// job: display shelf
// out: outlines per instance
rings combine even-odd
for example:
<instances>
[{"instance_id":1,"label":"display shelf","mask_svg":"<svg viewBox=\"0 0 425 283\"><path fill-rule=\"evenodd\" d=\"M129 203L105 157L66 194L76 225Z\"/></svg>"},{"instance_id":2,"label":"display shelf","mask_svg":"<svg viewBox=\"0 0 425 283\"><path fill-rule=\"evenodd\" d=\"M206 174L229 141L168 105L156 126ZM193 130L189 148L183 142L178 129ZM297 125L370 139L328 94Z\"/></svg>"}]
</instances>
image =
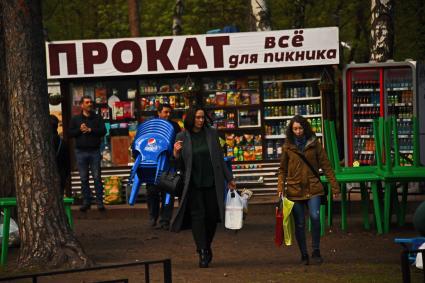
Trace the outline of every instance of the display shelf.
<instances>
[{"instance_id":1,"label":"display shelf","mask_svg":"<svg viewBox=\"0 0 425 283\"><path fill-rule=\"evenodd\" d=\"M181 94L184 92L180 91L171 91L167 92L154 92L140 93L141 96L155 96L168 95L172 95Z\"/></svg>"},{"instance_id":2,"label":"display shelf","mask_svg":"<svg viewBox=\"0 0 425 283\"><path fill-rule=\"evenodd\" d=\"M363 103L359 104L353 104L353 107L378 107L380 106L379 102L378 104L368 103Z\"/></svg>"},{"instance_id":3,"label":"display shelf","mask_svg":"<svg viewBox=\"0 0 425 283\"><path fill-rule=\"evenodd\" d=\"M319 96L312 96L310 97L292 98L287 98L269 99L263 99L263 102L283 102L300 101L306 101L315 100L319 100L322 98Z\"/></svg>"},{"instance_id":4,"label":"display shelf","mask_svg":"<svg viewBox=\"0 0 425 283\"><path fill-rule=\"evenodd\" d=\"M355 150L354 153L357 154L367 154L371 155L375 153L374 151L359 150Z\"/></svg>"},{"instance_id":5,"label":"display shelf","mask_svg":"<svg viewBox=\"0 0 425 283\"><path fill-rule=\"evenodd\" d=\"M369 123L373 122L373 119L353 119L353 122L356 122Z\"/></svg>"},{"instance_id":6,"label":"display shelf","mask_svg":"<svg viewBox=\"0 0 425 283\"><path fill-rule=\"evenodd\" d=\"M381 90L378 88L356 88L358 89L354 89L350 90L354 93L357 92L378 92Z\"/></svg>"},{"instance_id":7,"label":"display shelf","mask_svg":"<svg viewBox=\"0 0 425 283\"><path fill-rule=\"evenodd\" d=\"M284 80L267 80L263 81L263 84L274 83L279 82L286 83L290 83L307 82L316 82L320 81L320 78L308 78L304 79L300 79Z\"/></svg>"},{"instance_id":8,"label":"display shelf","mask_svg":"<svg viewBox=\"0 0 425 283\"><path fill-rule=\"evenodd\" d=\"M215 128L216 130L226 132L231 132L248 131L257 131L261 130L261 126L257 126L259 127L254 127L236 128Z\"/></svg>"},{"instance_id":9,"label":"display shelf","mask_svg":"<svg viewBox=\"0 0 425 283\"><path fill-rule=\"evenodd\" d=\"M265 137L263 138L268 139L282 139L286 138L286 135L282 134L280 135L265 135ZM316 133L314 134L318 137L322 137L323 135L323 134L319 132L320 133Z\"/></svg>"},{"instance_id":10,"label":"display shelf","mask_svg":"<svg viewBox=\"0 0 425 283\"><path fill-rule=\"evenodd\" d=\"M413 89L410 87L396 87L394 88L386 88L386 91L409 91Z\"/></svg>"},{"instance_id":11,"label":"display shelf","mask_svg":"<svg viewBox=\"0 0 425 283\"><path fill-rule=\"evenodd\" d=\"M404 154L408 154L413 153L413 150L400 150L400 153Z\"/></svg>"},{"instance_id":12,"label":"display shelf","mask_svg":"<svg viewBox=\"0 0 425 283\"><path fill-rule=\"evenodd\" d=\"M272 116L264 117L265 120L279 120L292 119L294 115L290 115L292 116ZM308 118L321 118L322 116L322 114L311 114L309 115L303 115L303 117Z\"/></svg>"},{"instance_id":13,"label":"display shelf","mask_svg":"<svg viewBox=\"0 0 425 283\"><path fill-rule=\"evenodd\" d=\"M259 108L260 106L260 104L248 104L250 105L245 104L243 105L233 105L217 106L205 105L205 109L207 110L211 110L232 109L238 109L255 108Z\"/></svg>"},{"instance_id":14,"label":"display shelf","mask_svg":"<svg viewBox=\"0 0 425 283\"><path fill-rule=\"evenodd\" d=\"M374 138L374 136L372 135L354 135L354 138L363 138L367 139L370 138Z\"/></svg>"},{"instance_id":15,"label":"display shelf","mask_svg":"<svg viewBox=\"0 0 425 283\"><path fill-rule=\"evenodd\" d=\"M242 88L238 89L205 89L201 91L205 93L223 92L231 92L248 91L260 91L256 88Z\"/></svg>"},{"instance_id":16,"label":"display shelf","mask_svg":"<svg viewBox=\"0 0 425 283\"><path fill-rule=\"evenodd\" d=\"M394 106L398 107L413 106L413 104L411 103L399 103L391 104L389 103L388 105L389 107Z\"/></svg>"},{"instance_id":17,"label":"display shelf","mask_svg":"<svg viewBox=\"0 0 425 283\"><path fill-rule=\"evenodd\" d=\"M280 135L265 135L265 139L282 139L286 138L286 135L282 134Z\"/></svg>"},{"instance_id":18,"label":"display shelf","mask_svg":"<svg viewBox=\"0 0 425 283\"><path fill-rule=\"evenodd\" d=\"M190 108L188 107L184 108L173 108L173 111L186 111ZM143 113L144 112L157 112L157 110L155 109L153 110L140 110L139 112Z\"/></svg>"},{"instance_id":19,"label":"display shelf","mask_svg":"<svg viewBox=\"0 0 425 283\"><path fill-rule=\"evenodd\" d=\"M139 94L143 96L150 95L157 95L157 94L156 90L155 92L142 92Z\"/></svg>"}]
</instances>

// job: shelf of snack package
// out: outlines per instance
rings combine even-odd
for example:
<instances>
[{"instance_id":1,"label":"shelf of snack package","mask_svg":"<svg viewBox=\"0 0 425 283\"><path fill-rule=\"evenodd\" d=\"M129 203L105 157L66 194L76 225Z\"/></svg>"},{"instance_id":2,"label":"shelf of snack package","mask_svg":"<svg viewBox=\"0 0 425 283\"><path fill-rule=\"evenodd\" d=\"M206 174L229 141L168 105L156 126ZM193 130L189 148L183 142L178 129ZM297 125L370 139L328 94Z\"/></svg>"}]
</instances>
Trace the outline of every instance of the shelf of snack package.
<instances>
[{"instance_id":1,"label":"shelf of snack package","mask_svg":"<svg viewBox=\"0 0 425 283\"><path fill-rule=\"evenodd\" d=\"M169 104L173 109L172 118L175 122L179 123L180 127L183 127L183 114L189 109L190 103L190 99L185 94L183 88L186 79L182 78L170 78L172 79L146 80L140 81L139 94L139 105L141 121L155 116L159 105L162 104Z\"/></svg>"},{"instance_id":2,"label":"shelf of snack package","mask_svg":"<svg viewBox=\"0 0 425 283\"><path fill-rule=\"evenodd\" d=\"M239 78L226 78L218 77L214 78L203 79L202 84L202 101L208 115L213 120L213 125L219 132L223 140L222 144L225 149L225 155L234 157L234 162L241 162L262 160L261 119L260 103L259 82L258 77L251 79L247 77Z\"/></svg>"}]
</instances>

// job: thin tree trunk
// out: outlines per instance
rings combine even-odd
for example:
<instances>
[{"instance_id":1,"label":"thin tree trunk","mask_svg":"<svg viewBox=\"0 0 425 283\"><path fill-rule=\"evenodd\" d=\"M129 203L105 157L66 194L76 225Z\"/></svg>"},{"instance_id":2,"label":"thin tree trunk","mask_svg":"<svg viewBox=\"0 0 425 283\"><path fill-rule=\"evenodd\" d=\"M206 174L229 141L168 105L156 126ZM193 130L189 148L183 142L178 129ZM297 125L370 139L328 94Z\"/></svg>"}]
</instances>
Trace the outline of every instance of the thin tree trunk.
<instances>
[{"instance_id":1,"label":"thin tree trunk","mask_svg":"<svg viewBox=\"0 0 425 283\"><path fill-rule=\"evenodd\" d=\"M393 58L394 30L392 16L393 0L371 0L371 50L370 59L374 61L381 62L385 61L389 59Z\"/></svg>"},{"instance_id":2,"label":"thin tree trunk","mask_svg":"<svg viewBox=\"0 0 425 283\"><path fill-rule=\"evenodd\" d=\"M251 4L252 14L255 20L256 31L267 31L271 30L271 25L270 16L268 10L267 5L265 0L251 0Z\"/></svg>"},{"instance_id":3,"label":"thin tree trunk","mask_svg":"<svg viewBox=\"0 0 425 283\"><path fill-rule=\"evenodd\" d=\"M9 132L5 129L10 129L9 124L9 115L8 100L6 88L7 88L6 71L5 51L4 46L4 32L3 27L1 3L0 4L0 142L0 168L1 172L0 177L0 197L6 197L15 195L14 185L13 180L14 176L11 164L12 164L12 155L9 136Z\"/></svg>"},{"instance_id":4,"label":"thin tree trunk","mask_svg":"<svg viewBox=\"0 0 425 283\"><path fill-rule=\"evenodd\" d=\"M293 28L304 28L305 26L305 8L307 4L307 1L305 0L295 0L294 3L295 12L294 17Z\"/></svg>"},{"instance_id":5,"label":"thin tree trunk","mask_svg":"<svg viewBox=\"0 0 425 283\"><path fill-rule=\"evenodd\" d=\"M129 23L130 33L131 37L140 37L140 21L139 17L138 0L128 0L128 13Z\"/></svg>"},{"instance_id":6,"label":"thin tree trunk","mask_svg":"<svg viewBox=\"0 0 425 283\"><path fill-rule=\"evenodd\" d=\"M173 24L172 29L173 35L181 35L183 30L182 25L182 17L184 9L184 5L183 0L176 0L176 4L174 9L173 20Z\"/></svg>"},{"instance_id":7,"label":"thin tree trunk","mask_svg":"<svg viewBox=\"0 0 425 283\"><path fill-rule=\"evenodd\" d=\"M10 115L10 130L2 128L1 131L7 131L12 141L13 169L15 173L15 181L17 199L19 231L21 236L21 246L18 260L20 268L39 268L69 266L75 267L91 265L90 261L84 252L80 244L75 238L66 220L62 198L60 194L60 183L54 156L52 133L49 120L45 58L42 28L41 5L39 0L31 1L1 1L3 16L6 66Z\"/></svg>"}]
</instances>

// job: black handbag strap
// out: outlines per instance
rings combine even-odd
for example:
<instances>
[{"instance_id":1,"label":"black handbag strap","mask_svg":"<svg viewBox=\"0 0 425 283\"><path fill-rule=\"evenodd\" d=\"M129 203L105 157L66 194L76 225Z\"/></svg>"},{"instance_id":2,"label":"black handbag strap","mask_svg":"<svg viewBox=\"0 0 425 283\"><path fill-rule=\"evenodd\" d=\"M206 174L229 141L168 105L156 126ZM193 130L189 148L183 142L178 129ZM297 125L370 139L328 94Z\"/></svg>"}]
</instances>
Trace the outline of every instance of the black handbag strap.
<instances>
[{"instance_id":1,"label":"black handbag strap","mask_svg":"<svg viewBox=\"0 0 425 283\"><path fill-rule=\"evenodd\" d=\"M310 163L305 157L304 155L296 151L295 152L303 161L309 168L315 176L315 177L319 179L320 182L320 178L319 174Z\"/></svg>"}]
</instances>

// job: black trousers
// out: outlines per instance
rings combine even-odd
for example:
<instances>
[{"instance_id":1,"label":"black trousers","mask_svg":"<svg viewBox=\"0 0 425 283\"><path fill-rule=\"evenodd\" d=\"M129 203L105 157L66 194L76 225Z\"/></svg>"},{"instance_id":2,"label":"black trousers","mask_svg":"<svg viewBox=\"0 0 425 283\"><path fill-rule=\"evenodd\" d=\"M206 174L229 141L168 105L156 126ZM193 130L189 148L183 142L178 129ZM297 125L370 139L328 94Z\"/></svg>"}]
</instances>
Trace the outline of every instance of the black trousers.
<instances>
[{"instance_id":1,"label":"black trousers","mask_svg":"<svg viewBox=\"0 0 425 283\"><path fill-rule=\"evenodd\" d=\"M191 190L190 205L192 231L193 237L198 251L202 249L210 249L216 231L217 223L219 220L219 209L217 201L217 197L215 187L201 188L192 188Z\"/></svg>"},{"instance_id":2,"label":"black trousers","mask_svg":"<svg viewBox=\"0 0 425 283\"><path fill-rule=\"evenodd\" d=\"M173 213L174 203L174 197L170 195L170 200L168 204L165 204L166 197L166 193L163 192L158 188L154 185L147 185L147 203L149 212L149 216L151 220L157 221L158 217L160 216L159 224L169 224Z\"/></svg>"}]
</instances>

